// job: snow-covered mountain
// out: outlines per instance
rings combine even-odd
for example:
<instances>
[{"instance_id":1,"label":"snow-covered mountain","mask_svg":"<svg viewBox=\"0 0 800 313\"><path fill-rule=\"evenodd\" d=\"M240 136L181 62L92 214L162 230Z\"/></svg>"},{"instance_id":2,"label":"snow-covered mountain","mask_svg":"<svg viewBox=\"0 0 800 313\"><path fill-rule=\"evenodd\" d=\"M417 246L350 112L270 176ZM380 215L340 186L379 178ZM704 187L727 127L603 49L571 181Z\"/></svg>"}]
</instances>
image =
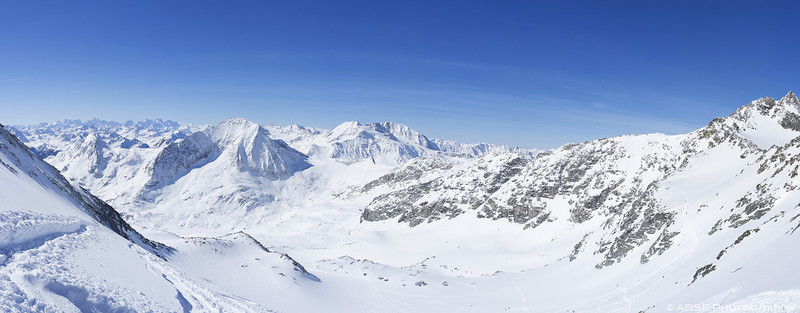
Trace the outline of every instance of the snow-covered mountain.
<instances>
[{"instance_id":1,"label":"snow-covered mountain","mask_svg":"<svg viewBox=\"0 0 800 313\"><path fill-rule=\"evenodd\" d=\"M366 160L371 162L396 166L412 159L436 156L445 156L467 158L479 157L494 151L517 151L521 153L533 153L524 150L484 143L474 144L466 144L438 139L431 139L403 124L389 122L364 124L354 121L349 121L341 124L332 130L323 130L294 125L286 127L268 126L272 136L283 139L291 145L311 156L316 156L335 159L342 163L350 164Z\"/></svg>"},{"instance_id":2,"label":"snow-covered mountain","mask_svg":"<svg viewBox=\"0 0 800 313\"><path fill-rule=\"evenodd\" d=\"M182 139L171 143L161 150L147 168L149 179L147 186L156 186L165 184L187 173L193 168L203 166L202 162L211 162L220 159L238 170L273 179L285 178L310 166L306 161L306 156L290 147L282 141L269 138L269 133L261 126L243 119L230 119L215 125L209 126Z\"/></svg>"},{"instance_id":3,"label":"snow-covered mountain","mask_svg":"<svg viewBox=\"0 0 800 313\"><path fill-rule=\"evenodd\" d=\"M347 122L330 131L300 126L261 126L239 118L206 127L170 122L65 122L13 128L13 132L73 182L115 206L136 229L180 251L191 251L198 257L220 249L184 245L200 242L216 244L221 240L268 243L263 250L292 254L296 281L307 282L282 300L273 298L271 309L290 311L329 310L380 311L495 311L508 310L542 312L579 311L660 312L704 304L711 311L725 312L748 305L770 305L787 312L800 309L800 286L792 267L800 244L792 237L800 225L797 161L800 156L800 100L791 92L781 99L760 98L692 133L677 135L650 134L607 138L541 151L431 139L401 124ZM203 277L228 292L258 299L224 278L192 270L206 266L193 264L191 256L172 263L192 277ZM219 253L218 263L234 266L222 254L248 255L232 251ZM265 290L278 291L279 285L268 285Z\"/></svg>"},{"instance_id":4,"label":"snow-covered mountain","mask_svg":"<svg viewBox=\"0 0 800 313\"><path fill-rule=\"evenodd\" d=\"M330 175L335 172L347 172L363 179L349 180L344 184L363 183L409 160L426 157L468 159L493 151L512 151L512 149L485 144L468 145L451 142L443 149L423 135L401 124L389 123L362 124L355 122L344 123L333 130L311 129L296 125L288 127L262 126L243 119L230 119L214 125L196 126L169 121L154 120L120 123L93 120L89 122L68 121L13 128L14 132L43 157L78 185L86 188L111 203L132 219L139 215L162 216L173 222L176 213L181 216L184 224L203 224L212 229L227 223L226 231L238 231L238 218L251 219L248 215L256 214L265 219L273 210L250 211L254 208L270 207L276 209L298 204L299 190L307 188L336 191L324 184L340 184L341 175ZM140 142L134 146L121 142ZM207 215L221 217L208 219Z\"/></svg>"},{"instance_id":5,"label":"snow-covered mountain","mask_svg":"<svg viewBox=\"0 0 800 313\"><path fill-rule=\"evenodd\" d=\"M20 212L12 211L12 215L29 210L31 214L40 213L60 213L66 216L78 217L89 220L104 226L119 236L136 244L142 248L160 256L170 252L169 248L158 243L146 239L133 229L111 206L84 190L73 187L57 170L34 155L30 149L19 141L3 127L0 127L0 162L3 166L3 191L4 209L19 208ZM7 245L28 237L39 237L35 230L28 234L11 226L3 235Z\"/></svg>"},{"instance_id":6,"label":"snow-covered mountain","mask_svg":"<svg viewBox=\"0 0 800 313\"><path fill-rule=\"evenodd\" d=\"M134 229L110 206L85 190L74 187L53 167L43 161L0 124L0 251L0 312L113 312L270 311L270 298L255 291L267 288L287 290L308 283L318 283L319 279L286 254L272 252L243 231L215 238L185 238L165 233L159 234L171 247L148 239ZM207 264L197 263L199 259L206 260Z\"/></svg>"}]
</instances>

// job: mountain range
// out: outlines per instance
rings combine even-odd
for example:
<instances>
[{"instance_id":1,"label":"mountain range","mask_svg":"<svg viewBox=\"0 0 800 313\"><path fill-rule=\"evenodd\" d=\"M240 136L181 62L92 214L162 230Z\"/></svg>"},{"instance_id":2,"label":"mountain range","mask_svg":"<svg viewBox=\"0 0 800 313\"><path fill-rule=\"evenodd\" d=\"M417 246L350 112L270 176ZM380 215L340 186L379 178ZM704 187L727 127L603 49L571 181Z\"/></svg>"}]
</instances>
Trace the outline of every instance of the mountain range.
<instances>
[{"instance_id":1,"label":"mountain range","mask_svg":"<svg viewBox=\"0 0 800 313\"><path fill-rule=\"evenodd\" d=\"M402 124L346 122L331 130L299 126L260 125L239 117L204 126L157 119L138 122L80 121L73 120L0 128L0 224L0 308L9 311L264 311L451 312L456 311L597 312L736 311L765 306L790 313L800 309L800 284L793 268L800 246L793 235L800 226L800 161L800 100L791 92L781 99L759 98L691 133L630 135L569 144L550 150L523 149L487 144L466 144L430 138Z\"/></svg>"}]
</instances>

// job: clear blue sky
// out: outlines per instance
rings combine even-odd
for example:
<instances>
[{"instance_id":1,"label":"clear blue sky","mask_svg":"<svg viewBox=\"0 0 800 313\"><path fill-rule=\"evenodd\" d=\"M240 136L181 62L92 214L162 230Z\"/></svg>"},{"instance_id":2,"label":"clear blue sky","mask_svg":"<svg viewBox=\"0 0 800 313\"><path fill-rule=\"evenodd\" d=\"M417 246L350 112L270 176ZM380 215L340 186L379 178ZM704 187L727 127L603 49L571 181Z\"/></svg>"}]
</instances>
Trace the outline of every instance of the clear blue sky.
<instances>
[{"instance_id":1,"label":"clear blue sky","mask_svg":"<svg viewBox=\"0 0 800 313\"><path fill-rule=\"evenodd\" d=\"M196 123L213 123L229 117L243 117L264 124L299 124L331 128L347 120L402 122L432 137L543 148L621 134L658 132L677 133L693 130L751 100L764 96L779 97L800 86L800 25L797 21L800 4L763 1L408 1L388 3L384 1L8 1L0 0L0 124L24 124L68 118L122 120L159 117Z\"/></svg>"}]
</instances>

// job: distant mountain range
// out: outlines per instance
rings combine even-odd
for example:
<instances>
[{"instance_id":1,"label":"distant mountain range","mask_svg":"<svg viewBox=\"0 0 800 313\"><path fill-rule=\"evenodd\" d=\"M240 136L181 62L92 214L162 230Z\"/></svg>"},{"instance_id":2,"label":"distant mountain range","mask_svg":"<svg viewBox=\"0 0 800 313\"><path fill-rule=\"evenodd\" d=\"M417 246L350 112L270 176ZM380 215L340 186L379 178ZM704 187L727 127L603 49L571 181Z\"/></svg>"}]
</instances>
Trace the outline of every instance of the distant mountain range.
<instances>
[{"instance_id":1,"label":"distant mountain range","mask_svg":"<svg viewBox=\"0 0 800 313\"><path fill-rule=\"evenodd\" d=\"M551 150L530 150L485 144L466 144L430 138L401 124L346 122L331 130L299 126L264 126L237 117L206 127L156 119L139 122L69 121L0 128L0 187L0 286L0 308L17 311L75 308L92 311L162 309L168 311L405 311L662 312L700 304L721 312L748 305L767 305L787 311L800 310L800 276L793 270L800 241L793 238L800 225L800 161L800 102L792 91L780 100L761 98L686 135L631 135L570 144ZM138 293L151 285L161 291Z\"/></svg>"}]
</instances>

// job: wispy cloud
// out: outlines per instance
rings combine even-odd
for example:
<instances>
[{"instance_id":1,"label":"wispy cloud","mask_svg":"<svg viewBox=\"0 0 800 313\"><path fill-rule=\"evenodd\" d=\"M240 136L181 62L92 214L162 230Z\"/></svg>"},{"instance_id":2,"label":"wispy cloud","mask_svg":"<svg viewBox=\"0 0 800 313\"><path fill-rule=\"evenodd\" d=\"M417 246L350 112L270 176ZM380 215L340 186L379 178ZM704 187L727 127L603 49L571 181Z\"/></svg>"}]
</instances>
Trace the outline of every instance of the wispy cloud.
<instances>
[{"instance_id":1,"label":"wispy cloud","mask_svg":"<svg viewBox=\"0 0 800 313\"><path fill-rule=\"evenodd\" d=\"M475 114L488 118L498 118L525 121L535 118L537 122L547 120L581 124L589 123L599 125L616 126L616 128L629 129L631 133L644 132L684 133L700 127L707 121L698 121L679 118L660 117L617 108L607 103L537 95L513 95L481 92L458 89L436 88L400 88L384 87L373 89L385 94L398 95L414 95L426 100L418 102L410 101L403 104L405 108L464 115ZM452 105L458 102L462 105ZM442 101L438 105L435 101Z\"/></svg>"},{"instance_id":2,"label":"wispy cloud","mask_svg":"<svg viewBox=\"0 0 800 313\"><path fill-rule=\"evenodd\" d=\"M478 91L462 86L437 85L433 86L423 83L402 85L365 82L342 82L315 89L330 89L330 93L337 93L367 95L367 101L377 101L370 104L354 102L348 105L352 110L385 110L385 107L372 107L378 103L392 104L394 112L404 112L410 115L428 114L449 115L454 118L481 119L539 123L568 123L613 126L617 129L629 129L630 133L646 132L681 133L691 131L704 125L707 121L698 121L681 118L659 116L618 108L613 103L534 94L507 94ZM685 103L686 99L672 99L666 98L668 103ZM336 110L344 108L340 104Z\"/></svg>"},{"instance_id":3,"label":"wispy cloud","mask_svg":"<svg viewBox=\"0 0 800 313\"><path fill-rule=\"evenodd\" d=\"M30 78L28 77L22 77L18 78L15 78L3 80L0 80L0 83L5 83L18 81L27 80Z\"/></svg>"},{"instance_id":4,"label":"wispy cloud","mask_svg":"<svg viewBox=\"0 0 800 313\"><path fill-rule=\"evenodd\" d=\"M566 119L576 120L608 125L612 125L621 126L625 128L632 128L631 133L639 131L649 132L676 133L685 133L696 129L703 125L702 123L698 124L681 120L647 116L630 112L601 112L589 110L573 109L569 109L559 112L555 111L550 113L555 116L560 116Z\"/></svg>"}]
</instances>

